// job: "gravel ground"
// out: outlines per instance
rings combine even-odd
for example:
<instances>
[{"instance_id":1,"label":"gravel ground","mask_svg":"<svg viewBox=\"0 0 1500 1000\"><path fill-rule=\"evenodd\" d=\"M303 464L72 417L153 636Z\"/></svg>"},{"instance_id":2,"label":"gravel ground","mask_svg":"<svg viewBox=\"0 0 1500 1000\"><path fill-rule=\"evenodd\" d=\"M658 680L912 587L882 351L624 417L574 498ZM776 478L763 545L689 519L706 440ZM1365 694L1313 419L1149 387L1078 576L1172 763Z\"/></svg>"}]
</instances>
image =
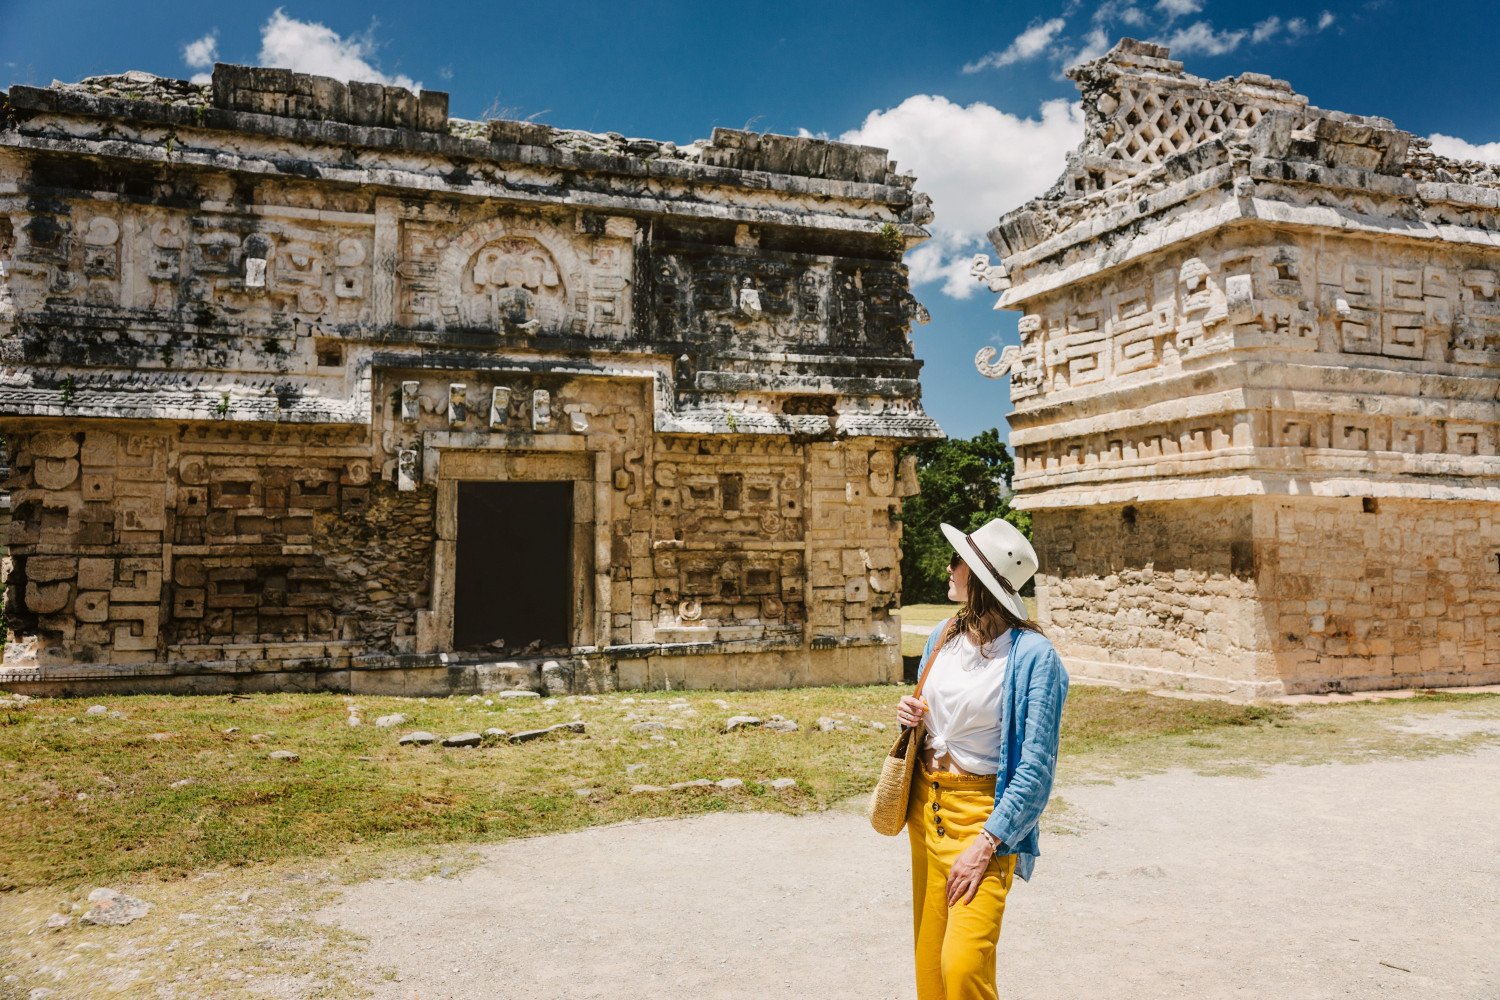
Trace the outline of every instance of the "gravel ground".
<instances>
[{"instance_id":1,"label":"gravel ground","mask_svg":"<svg viewBox=\"0 0 1500 1000\"><path fill-rule=\"evenodd\" d=\"M1353 997L1497 1000L1500 981L1500 746L1474 752L1413 760L1272 768L1259 778L1206 777L1183 771L1063 790L1075 835L1046 837L1033 883L1015 883L1000 944L1001 995L1036 1000L1256 997L1301 1000ZM482 864L455 877L361 883L318 917L370 939L367 962L392 977L374 987L377 998L579 998L910 997L909 887L905 839L881 839L857 813L836 811L797 818L765 814L730 814L610 827L482 848Z\"/></svg>"}]
</instances>

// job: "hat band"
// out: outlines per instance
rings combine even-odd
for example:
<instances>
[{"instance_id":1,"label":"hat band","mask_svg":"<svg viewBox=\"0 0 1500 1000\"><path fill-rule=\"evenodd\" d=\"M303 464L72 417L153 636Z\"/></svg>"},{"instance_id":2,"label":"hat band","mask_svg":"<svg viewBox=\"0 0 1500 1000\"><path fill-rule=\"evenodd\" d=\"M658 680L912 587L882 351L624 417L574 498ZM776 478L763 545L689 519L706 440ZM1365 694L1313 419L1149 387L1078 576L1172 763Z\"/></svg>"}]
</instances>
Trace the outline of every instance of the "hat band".
<instances>
[{"instance_id":1,"label":"hat band","mask_svg":"<svg viewBox=\"0 0 1500 1000\"><path fill-rule=\"evenodd\" d=\"M990 571L1002 587L1012 593L1016 592L1014 587L1005 576L998 572L972 539L972 535L966 534L965 538L973 552L985 568Z\"/></svg>"}]
</instances>

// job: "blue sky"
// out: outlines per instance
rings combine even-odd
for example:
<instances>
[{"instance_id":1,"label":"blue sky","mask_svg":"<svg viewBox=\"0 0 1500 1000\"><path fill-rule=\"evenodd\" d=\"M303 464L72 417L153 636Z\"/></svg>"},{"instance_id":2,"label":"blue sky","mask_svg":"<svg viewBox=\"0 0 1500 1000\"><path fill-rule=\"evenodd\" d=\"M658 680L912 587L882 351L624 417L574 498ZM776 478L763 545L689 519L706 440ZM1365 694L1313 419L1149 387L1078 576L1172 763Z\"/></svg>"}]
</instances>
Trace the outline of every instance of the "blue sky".
<instances>
[{"instance_id":1,"label":"blue sky","mask_svg":"<svg viewBox=\"0 0 1500 1000\"><path fill-rule=\"evenodd\" d=\"M1331 0L1321 3L1221 0L1049 0L979 3L812 2L790 3L392 3L387 0L223 4L0 0L0 82L38 85L131 69L189 78L211 58L381 79L449 91L455 117L532 117L552 125L688 142L718 125L797 134L800 130L888 145L936 201L935 239L909 257L917 290L933 321L913 331L928 408L950 434L967 436L1003 422L1010 407L1006 385L979 376L971 362L979 346L1015 342L1016 316L992 311L993 297L965 278L965 263L996 216L1050 185L1081 128L1063 66L1126 35L1168 41L1189 71L1212 79L1252 69L1286 79L1320 107L1386 116L1414 134L1455 137L1454 150L1500 160L1500 104L1492 96L1495 0Z\"/></svg>"}]
</instances>

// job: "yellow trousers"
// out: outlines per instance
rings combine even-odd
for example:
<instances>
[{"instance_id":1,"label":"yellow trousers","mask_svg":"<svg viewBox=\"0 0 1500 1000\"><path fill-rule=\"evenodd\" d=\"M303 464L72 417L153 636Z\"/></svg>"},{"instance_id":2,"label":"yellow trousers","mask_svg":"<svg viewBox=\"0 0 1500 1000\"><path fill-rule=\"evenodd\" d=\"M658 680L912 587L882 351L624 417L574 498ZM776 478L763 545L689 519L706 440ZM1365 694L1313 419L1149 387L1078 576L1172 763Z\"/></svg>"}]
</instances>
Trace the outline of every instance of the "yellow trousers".
<instances>
[{"instance_id":1,"label":"yellow trousers","mask_svg":"<svg viewBox=\"0 0 1500 1000\"><path fill-rule=\"evenodd\" d=\"M1015 855L998 855L992 859L973 900L966 905L960 900L950 908L947 902L947 877L954 861L979 833L994 807L995 777L932 772L918 764L912 783L907 820L911 848L917 1000L996 1000L996 950L1006 898L1014 873Z\"/></svg>"}]
</instances>

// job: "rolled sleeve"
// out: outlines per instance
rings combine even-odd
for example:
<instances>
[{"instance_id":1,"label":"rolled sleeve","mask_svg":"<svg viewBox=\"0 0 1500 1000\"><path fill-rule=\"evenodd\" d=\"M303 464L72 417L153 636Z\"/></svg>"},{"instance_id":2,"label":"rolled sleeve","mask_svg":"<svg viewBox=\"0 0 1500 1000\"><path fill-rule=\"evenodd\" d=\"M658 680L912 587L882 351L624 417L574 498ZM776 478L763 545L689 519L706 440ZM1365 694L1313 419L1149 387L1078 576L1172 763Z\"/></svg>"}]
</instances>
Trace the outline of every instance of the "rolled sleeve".
<instances>
[{"instance_id":1,"label":"rolled sleeve","mask_svg":"<svg viewBox=\"0 0 1500 1000\"><path fill-rule=\"evenodd\" d=\"M1055 773L1060 735L1060 723L1068 686L1067 675L1059 657L1049 646L1032 667L1025 695L1025 721L1017 766L1006 784L984 828L1013 851L1036 826L1049 799Z\"/></svg>"}]
</instances>

